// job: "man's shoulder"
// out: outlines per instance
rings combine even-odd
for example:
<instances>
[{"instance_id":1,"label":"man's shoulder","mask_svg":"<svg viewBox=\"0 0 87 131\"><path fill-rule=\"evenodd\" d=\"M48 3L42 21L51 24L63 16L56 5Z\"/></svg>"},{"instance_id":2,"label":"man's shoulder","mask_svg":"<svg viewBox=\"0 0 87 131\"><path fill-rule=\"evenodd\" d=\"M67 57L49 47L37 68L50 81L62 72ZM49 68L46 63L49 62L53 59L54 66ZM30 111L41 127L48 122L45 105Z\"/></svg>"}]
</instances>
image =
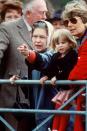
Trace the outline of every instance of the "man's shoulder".
<instances>
[{"instance_id":1,"label":"man's shoulder","mask_svg":"<svg viewBox=\"0 0 87 131\"><path fill-rule=\"evenodd\" d=\"M22 19L20 18L18 19L13 21L5 22L1 23L0 28L13 28L18 25L21 24Z\"/></svg>"}]
</instances>

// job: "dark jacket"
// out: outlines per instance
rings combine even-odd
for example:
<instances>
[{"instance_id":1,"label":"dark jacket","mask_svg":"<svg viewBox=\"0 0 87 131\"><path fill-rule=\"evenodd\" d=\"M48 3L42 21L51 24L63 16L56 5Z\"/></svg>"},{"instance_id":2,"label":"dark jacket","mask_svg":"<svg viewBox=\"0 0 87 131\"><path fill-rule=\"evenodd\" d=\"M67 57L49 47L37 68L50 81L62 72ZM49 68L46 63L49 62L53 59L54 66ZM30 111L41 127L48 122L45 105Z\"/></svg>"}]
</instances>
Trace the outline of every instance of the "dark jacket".
<instances>
[{"instance_id":1,"label":"dark jacket","mask_svg":"<svg viewBox=\"0 0 87 131\"><path fill-rule=\"evenodd\" d=\"M67 79L70 72L73 68L77 61L77 54L75 50L71 50L62 58L60 58L60 53L55 53L52 57L49 65L47 69L46 70L46 74L48 75L49 79L50 79L55 76L57 76L55 77L59 80L66 80Z\"/></svg>"},{"instance_id":2,"label":"dark jacket","mask_svg":"<svg viewBox=\"0 0 87 131\"><path fill-rule=\"evenodd\" d=\"M45 71L44 74L48 76L49 80L50 79L55 76L56 76L57 80L67 80L70 72L73 68L75 65L77 61L77 52L75 50L71 50L62 58L60 58L60 53L55 53L52 57L50 63L48 67ZM66 86L62 85L63 90L64 89L68 89L68 86L64 85ZM61 87L62 86L58 86L58 87L59 90L60 88L59 87Z\"/></svg>"}]
</instances>

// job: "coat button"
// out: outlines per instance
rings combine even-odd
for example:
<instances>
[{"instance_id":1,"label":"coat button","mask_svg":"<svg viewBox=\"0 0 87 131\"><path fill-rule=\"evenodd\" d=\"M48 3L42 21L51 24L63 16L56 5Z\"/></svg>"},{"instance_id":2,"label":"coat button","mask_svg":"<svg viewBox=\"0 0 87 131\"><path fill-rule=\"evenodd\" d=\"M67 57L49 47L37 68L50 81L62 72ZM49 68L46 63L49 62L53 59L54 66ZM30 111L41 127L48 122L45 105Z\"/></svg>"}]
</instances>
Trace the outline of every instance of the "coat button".
<instances>
[{"instance_id":1,"label":"coat button","mask_svg":"<svg viewBox=\"0 0 87 131\"><path fill-rule=\"evenodd\" d=\"M80 59L80 57L77 58Z\"/></svg>"},{"instance_id":2,"label":"coat button","mask_svg":"<svg viewBox=\"0 0 87 131\"><path fill-rule=\"evenodd\" d=\"M59 70L59 74L62 73L62 70Z\"/></svg>"}]
</instances>

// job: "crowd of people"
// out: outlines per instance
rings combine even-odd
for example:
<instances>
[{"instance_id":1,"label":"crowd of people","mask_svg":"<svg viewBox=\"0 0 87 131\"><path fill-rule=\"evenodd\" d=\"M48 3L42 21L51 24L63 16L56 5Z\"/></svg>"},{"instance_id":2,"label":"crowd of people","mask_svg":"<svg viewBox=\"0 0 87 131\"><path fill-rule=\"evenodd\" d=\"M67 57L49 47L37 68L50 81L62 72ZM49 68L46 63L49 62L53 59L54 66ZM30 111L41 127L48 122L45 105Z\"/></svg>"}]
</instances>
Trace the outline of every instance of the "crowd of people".
<instances>
[{"instance_id":1,"label":"crowd of people","mask_svg":"<svg viewBox=\"0 0 87 131\"><path fill-rule=\"evenodd\" d=\"M28 105L28 109L53 109L57 110L59 108L73 95L80 89L84 86L68 85L56 85L56 80L86 80L87 78L86 66L87 60L86 56L87 52L86 47L87 49L87 7L86 3L82 0L78 1L73 0L69 2L65 5L64 9L60 9L54 12L52 16L48 17L50 10L49 10L47 1L43 0L31 0L23 5L22 1L16 0L1 0L0 4L2 4L0 12L1 17L0 32L0 79L10 79L11 84L4 84L0 85L0 108L15 108L14 104L18 101L17 96L20 100L20 103ZM70 117L73 115L65 114L56 114L40 128L38 128L38 131L48 131L49 129L53 131L85 131L85 117L80 115L76 115L71 125ZM45 114L41 113L34 113L28 114L24 113L18 120L14 113L0 113L0 114L15 130L20 131L31 131L37 126L47 119L49 118L50 114L46 113ZM80 111L85 110L85 92L81 92L75 99L73 104L71 103L64 107L64 110L71 110L72 106L75 110ZM40 80L40 85L35 84L29 85L17 85L13 83L18 79ZM0 131L10 131L5 125L0 122ZM51 80L50 85L45 85L45 80Z\"/></svg>"}]
</instances>

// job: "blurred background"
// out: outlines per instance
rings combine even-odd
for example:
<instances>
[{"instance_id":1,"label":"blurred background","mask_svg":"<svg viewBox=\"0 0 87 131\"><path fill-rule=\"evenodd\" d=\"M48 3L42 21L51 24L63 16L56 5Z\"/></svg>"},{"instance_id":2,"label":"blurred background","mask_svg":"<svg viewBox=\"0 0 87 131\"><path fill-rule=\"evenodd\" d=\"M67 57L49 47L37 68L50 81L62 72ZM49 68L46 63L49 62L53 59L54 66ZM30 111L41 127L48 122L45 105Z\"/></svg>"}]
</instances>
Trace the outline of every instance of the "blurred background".
<instances>
[{"instance_id":1,"label":"blurred background","mask_svg":"<svg viewBox=\"0 0 87 131\"><path fill-rule=\"evenodd\" d=\"M50 1L53 6L54 9L62 8L68 1L71 1L69 0L47 0Z\"/></svg>"},{"instance_id":2,"label":"blurred background","mask_svg":"<svg viewBox=\"0 0 87 131\"><path fill-rule=\"evenodd\" d=\"M47 1L50 2L55 10L56 9L56 10L63 7L66 3L71 0L45 0ZM22 0L24 3L30 0ZM83 0L87 2L87 0ZM20 0L21 1L21 0ZM78 0L79 1L79 0Z\"/></svg>"},{"instance_id":3,"label":"blurred background","mask_svg":"<svg viewBox=\"0 0 87 131\"><path fill-rule=\"evenodd\" d=\"M49 1L52 5L54 9L57 9L62 7L68 2L66 1L71 1L69 0L47 0L45 1ZM30 0L19 0L21 1L25 2L24 3Z\"/></svg>"}]
</instances>

